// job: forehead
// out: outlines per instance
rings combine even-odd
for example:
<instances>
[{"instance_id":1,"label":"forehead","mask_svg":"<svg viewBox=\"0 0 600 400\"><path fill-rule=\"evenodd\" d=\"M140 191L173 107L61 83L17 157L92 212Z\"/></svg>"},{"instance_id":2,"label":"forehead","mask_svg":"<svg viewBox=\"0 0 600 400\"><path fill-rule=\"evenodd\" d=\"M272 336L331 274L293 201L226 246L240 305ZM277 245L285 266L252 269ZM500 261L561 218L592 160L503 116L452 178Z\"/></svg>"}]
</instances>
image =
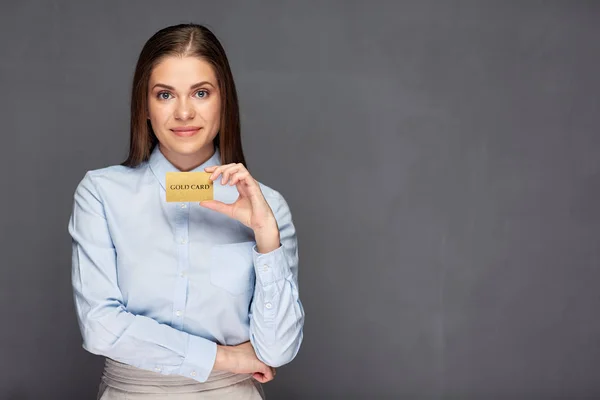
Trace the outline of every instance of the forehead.
<instances>
[{"instance_id":1,"label":"forehead","mask_svg":"<svg viewBox=\"0 0 600 400\"><path fill-rule=\"evenodd\" d=\"M169 56L162 59L153 69L150 76L150 85L157 83L161 83L173 86L187 89L192 84L203 81L208 81L212 83L216 86L216 77L212 66L206 61L197 57L183 57Z\"/></svg>"}]
</instances>

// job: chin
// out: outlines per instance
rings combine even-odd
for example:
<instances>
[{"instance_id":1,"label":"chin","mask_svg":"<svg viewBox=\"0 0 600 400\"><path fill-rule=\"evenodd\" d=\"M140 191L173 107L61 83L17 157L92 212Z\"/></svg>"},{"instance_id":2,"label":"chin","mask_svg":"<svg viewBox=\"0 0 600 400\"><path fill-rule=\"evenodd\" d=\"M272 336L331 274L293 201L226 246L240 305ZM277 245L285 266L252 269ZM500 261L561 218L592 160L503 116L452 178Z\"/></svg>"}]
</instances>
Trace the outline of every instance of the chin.
<instances>
[{"instance_id":1,"label":"chin","mask_svg":"<svg viewBox=\"0 0 600 400\"><path fill-rule=\"evenodd\" d=\"M212 143L206 143L202 141L198 143L175 143L171 142L166 143L166 145L169 149L172 152L183 155L191 155L196 153L200 151L207 146L212 146Z\"/></svg>"}]
</instances>

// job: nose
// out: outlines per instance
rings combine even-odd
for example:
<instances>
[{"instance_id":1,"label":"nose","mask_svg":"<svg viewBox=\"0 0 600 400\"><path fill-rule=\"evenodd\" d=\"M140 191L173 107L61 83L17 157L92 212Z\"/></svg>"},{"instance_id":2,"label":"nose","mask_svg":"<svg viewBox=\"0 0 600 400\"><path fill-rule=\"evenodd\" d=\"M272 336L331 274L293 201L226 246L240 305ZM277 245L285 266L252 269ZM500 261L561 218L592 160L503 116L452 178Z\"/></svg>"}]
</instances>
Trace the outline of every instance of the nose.
<instances>
[{"instance_id":1,"label":"nose","mask_svg":"<svg viewBox=\"0 0 600 400\"><path fill-rule=\"evenodd\" d=\"M195 111L191 105L187 100L178 100L174 115L175 119L182 120L193 119L195 115Z\"/></svg>"}]
</instances>

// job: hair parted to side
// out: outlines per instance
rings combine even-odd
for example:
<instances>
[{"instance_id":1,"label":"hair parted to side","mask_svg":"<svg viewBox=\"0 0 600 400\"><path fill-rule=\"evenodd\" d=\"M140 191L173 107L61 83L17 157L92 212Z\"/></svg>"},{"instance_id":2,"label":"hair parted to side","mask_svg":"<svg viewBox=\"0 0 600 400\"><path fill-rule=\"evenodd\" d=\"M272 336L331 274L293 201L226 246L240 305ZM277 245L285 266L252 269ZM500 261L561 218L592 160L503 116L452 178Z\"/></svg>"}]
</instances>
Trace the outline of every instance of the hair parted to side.
<instances>
[{"instance_id":1,"label":"hair parted to side","mask_svg":"<svg viewBox=\"0 0 600 400\"><path fill-rule=\"evenodd\" d=\"M234 81L226 54L221 44L214 34L205 26L191 23L171 26L161 29L148 39L142 49L137 62L133 80L131 97L130 134L130 145L128 158L120 165L135 167L148 159L158 140L153 131L147 112L147 101L149 80L152 70L164 57L171 56L185 57L190 56L199 57L212 65L216 76L221 98L221 112L219 132L214 140L214 144L219 148L222 164L241 163L246 166L241 143L241 134L238 99Z\"/></svg>"}]
</instances>

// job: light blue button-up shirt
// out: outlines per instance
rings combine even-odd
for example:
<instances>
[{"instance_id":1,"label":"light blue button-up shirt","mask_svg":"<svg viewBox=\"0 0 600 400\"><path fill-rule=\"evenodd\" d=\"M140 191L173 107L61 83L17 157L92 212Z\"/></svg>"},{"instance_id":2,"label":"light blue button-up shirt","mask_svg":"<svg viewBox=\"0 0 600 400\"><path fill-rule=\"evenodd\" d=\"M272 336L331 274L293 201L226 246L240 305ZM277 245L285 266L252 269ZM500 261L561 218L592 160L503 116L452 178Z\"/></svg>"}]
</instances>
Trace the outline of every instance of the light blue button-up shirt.
<instances>
[{"instance_id":1,"label":"light blue button-up shirt","mask_svg":"<svg viewBox=\"0 0 600 400\"><path fill-rule=\"evenodd\" d=\"M289 207L280 193L261 183L260 188L276 219L280 233L280 247L266 254L258 254L253 231L236 220L193 202L166 202L165 176L168 171L180 171L168 161L156 145L149 160L134 168L116 165L87 172L76 188L68 229L72 237L72 281L77 316L83 339L83 348L92 353L102 355L143 369L189 377L201 382L207 380L215 361L217 344L234 345L250 340L260 360L274 368L290 362L298 352L303 336L304 311L298 293L298 251L296 234ZM231 204L239 196L235 186L221 185L219 176L214 185L215 199ZM204 171L204 167L221 164L217 147L213 156L192 171Z\"/></svg>"}]
</instances>

